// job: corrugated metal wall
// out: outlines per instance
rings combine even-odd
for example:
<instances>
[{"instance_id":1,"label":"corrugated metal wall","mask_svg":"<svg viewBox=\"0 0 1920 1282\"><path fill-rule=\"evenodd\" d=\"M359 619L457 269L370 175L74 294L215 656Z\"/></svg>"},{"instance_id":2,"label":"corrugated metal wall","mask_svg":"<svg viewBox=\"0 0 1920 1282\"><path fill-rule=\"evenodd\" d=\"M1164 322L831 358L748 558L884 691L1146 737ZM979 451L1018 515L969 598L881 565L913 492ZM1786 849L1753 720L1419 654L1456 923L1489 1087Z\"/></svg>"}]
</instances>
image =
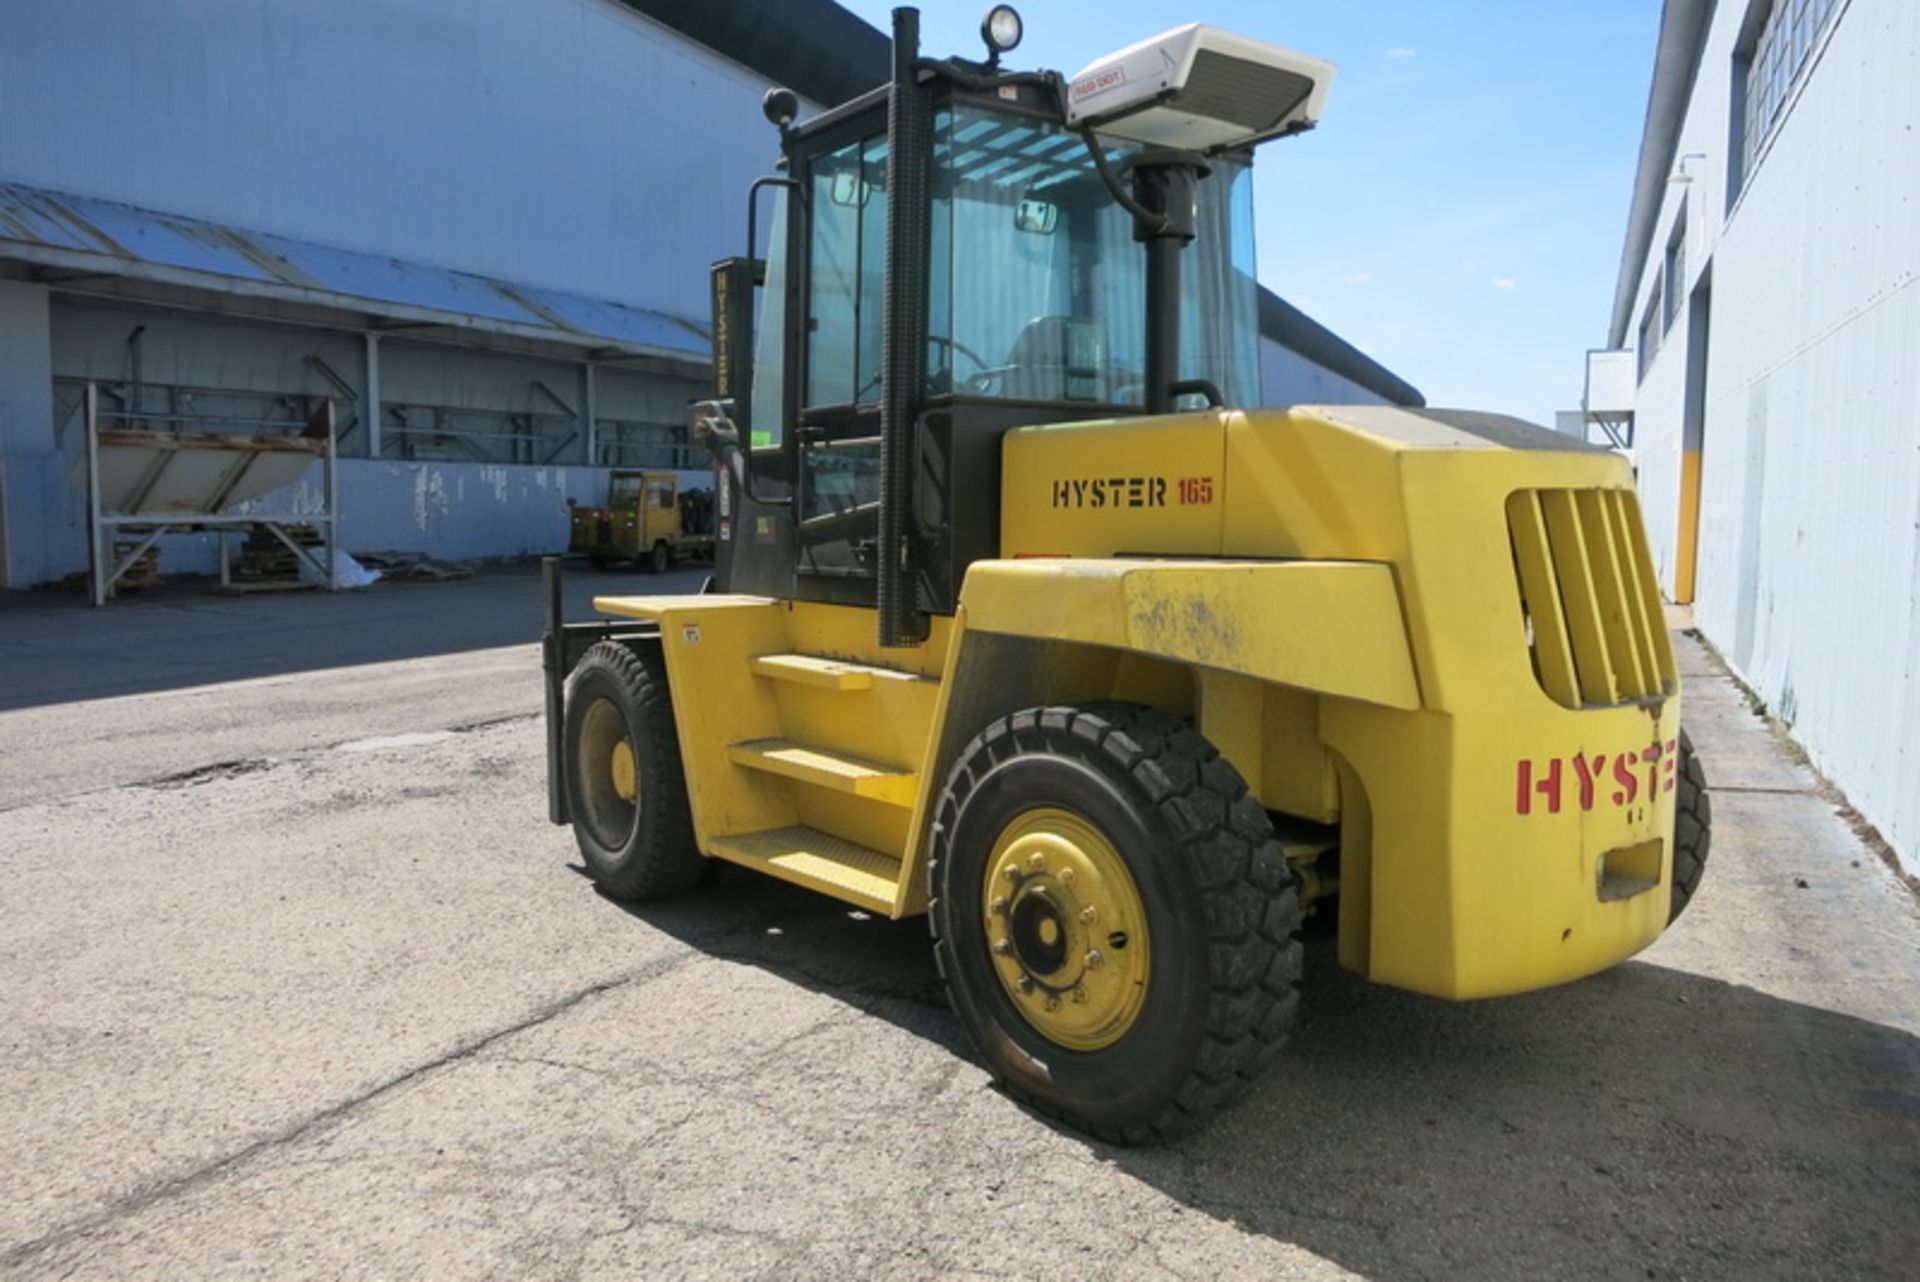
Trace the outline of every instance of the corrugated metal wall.
<instances>
[{"instance_id":1,"label":"corrugated metal wall","mask_svg":"<svg viewBox=\"0 0 1920 1282\"><path fill-rule=\"evenodd\" d=\"M705 265L743 247L745 185L773 165L777 140L759 111L762 80L608 0L328 0L324 3L261 3L257 0L94 0L89 4L0 3L0 177L632 303L695 318L705 316Z\"/></svg>"},{"instance_id":2,"label":"corrugated metal wall","mask_svg":"<svg viewBox=\"0 0 1920 1282\"><path fill-rule=\"evenodd\" d=\"M745 186L774 162L778 142L760 110L761 78L608 0L336 0L309 6L238 0L106 0L92 5L0 4L0 179L118 199L140 206L704 318L709 261L743 248ZM36 345L10 344L0 363L0 453L5 459L9 573L18 584L58 577L85 564L84 504L71 478L80 436L57 412L89 378L109 385L108 408L124 408L134 369L129 337L139 327L140 409L150 414L301 421L311 399L335 397L345 432L340 476L347 547L410 549L457 557L549 550L565 544L564 495L599 500L605 473L592 471L575 422L588 403L579 362L426 344L392 333L382 340L383 457L360 464L369 436L358 416L366 350L360 334L76 298L24 285L0 299L0 320L39 330ZM657 466L688 453L665 448L698 382L611 362L595 366L601 464ZM211 569L207 539L169 538L165 558L173 571ZM37 387L33 404L7 402Z\"/></svg>"},{"instance_id":3,"label":"corrugated metal wall","mask_svg":"<svg viewBox=\"0 0 1920 1282\"><path fill-rule=\"evenodd\" d=\"M1634 320L1651 297L1668 232L1684 203L1689 224L1687 288L1710 270L1711 318L1706 371L1697 623L1849 797L1915 868L1920 868L1920 385L1920 32L1920 7L1909 0L1850 0L1727 216L1723 216L1733 51L1745 5L1723 5L1716 14L1678 154L1701 153L1687 168L1694 182L1671 186ZM1689 318L1682 309L1639 389L1635 458L1664 582L1671 590L1678 548L1682 412Z\"/></svg>"},{"instance_id":4,"label":"corrugated metal wall","mask_svg":"<svg viewBox=\"0 0 1920 1282\"><path fill-rule=\"evenodd\" d=\"M0 559L0 586L23 587L64 572L38 532L56 523L68 489L59 469L60 458L52 438L52 389L46 372L50 358L49 296L45 285L0 279L0 469L0 521L4 521L4 559Z\"/></svg>"},{"instance_id":5,"label":"corrugated metal wall","mask_svg":"<svg viewBox=\"0 0 1920 1282\"><path fill-rule=\"evenodd\" d=\"M568 540L564 501L604 502L606 473L586 466L578 443L556 461L529 467L461 459L457 437L434 438L433 426L486 434L501 431L505 416L533 409L557 411L530 388L538 379L579 409L579 365L392 340L382 343L385 456L377 461L350 457L365 452L365 426L355 421L356 406L315 367L316 358L350 383L360 378L365 349L358 336L291 325L262 326L238 320L58 298L50 310L57 477L72 478L84 445L76 405L88 380L101 382L106 405L122 407L131 387L131 337L138 329L143 409L153 416L147 425L165 429L170 414L186 415L185 427L224 419L302 423L318 400L334 397L341 427L342 542L349 551L418 551L453 559L559 551ZM695 386L686 381L604 367L598 371L597 405L602 433L664 438ZM63 479L54 498L62 510L45 578L85 567L84 495ZM217 562L210 536L168 536L162 556L170 572L212 572ZM317 467L302 486L256 504L263 512L318 512L323 504ZM685 483L710 485L709 471L695 463ZM416 427L411 434L397 424L404 413Z\"/></svg>"}]
</instances>

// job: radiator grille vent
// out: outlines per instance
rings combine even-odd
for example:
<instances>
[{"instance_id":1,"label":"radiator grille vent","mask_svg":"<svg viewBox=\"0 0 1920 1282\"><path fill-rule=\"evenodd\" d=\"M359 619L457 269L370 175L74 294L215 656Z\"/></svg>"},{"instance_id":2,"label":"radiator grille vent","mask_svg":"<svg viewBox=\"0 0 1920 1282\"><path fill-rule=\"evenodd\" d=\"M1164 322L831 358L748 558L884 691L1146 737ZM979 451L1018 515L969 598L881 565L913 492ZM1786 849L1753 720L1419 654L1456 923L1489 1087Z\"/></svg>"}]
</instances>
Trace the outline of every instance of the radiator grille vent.
<instances>
[{"instance_id":1,"label":"radiator grille vent","mask_svg":"<svg viewBox=\"0 0 1920 1282\"><path fill-rule=\"evenodd\" d=\"M1670 696L1677 688L1676 671L1636 497L1627 490L1520 490L1509 497L1507 511L1521 599L1527 620L1534 668L1543 690L1556 701L1569 708L1608 706Z\"/></svg>"}]
</instances>

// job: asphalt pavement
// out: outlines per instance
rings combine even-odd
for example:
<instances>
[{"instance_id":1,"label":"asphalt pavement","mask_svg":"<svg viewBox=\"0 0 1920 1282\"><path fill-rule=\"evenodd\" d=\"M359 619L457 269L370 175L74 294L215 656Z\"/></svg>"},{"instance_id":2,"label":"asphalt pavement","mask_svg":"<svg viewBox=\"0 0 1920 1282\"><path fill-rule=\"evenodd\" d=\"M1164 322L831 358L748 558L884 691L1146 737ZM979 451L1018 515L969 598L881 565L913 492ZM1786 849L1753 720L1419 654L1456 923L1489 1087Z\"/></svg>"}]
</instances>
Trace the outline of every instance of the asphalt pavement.
<instances>
[{"instance_id":1,"label":"asphalt pavement","mask_svg":"<svg viewBox=\"0 0 1920 1282\"><path fill-rule=\"evenodd\" d=\"M50 598L0 605L0 1248L4 1276L466 1276L1204 1278L1897 1278L1920 1270L1920 918L1915 901L1697 644L1682 640L1689 726L1716 789L1714 859L1688 916L1642 957L1582 984L1522 997L1457 1006L1365 985L1313 950L1300 1032L1251 1100L1196 1137L1166 1149L1117 1150L1048 1124L993 1091L938 993L923 922L890 923L727 866L686 899L632 911L593 892L566 832L544 821L535 577L525 572L337 597L205 602L189 591L98 611ZM696 587L615 576L571 590Z\"/></svg>"}]
</instances>

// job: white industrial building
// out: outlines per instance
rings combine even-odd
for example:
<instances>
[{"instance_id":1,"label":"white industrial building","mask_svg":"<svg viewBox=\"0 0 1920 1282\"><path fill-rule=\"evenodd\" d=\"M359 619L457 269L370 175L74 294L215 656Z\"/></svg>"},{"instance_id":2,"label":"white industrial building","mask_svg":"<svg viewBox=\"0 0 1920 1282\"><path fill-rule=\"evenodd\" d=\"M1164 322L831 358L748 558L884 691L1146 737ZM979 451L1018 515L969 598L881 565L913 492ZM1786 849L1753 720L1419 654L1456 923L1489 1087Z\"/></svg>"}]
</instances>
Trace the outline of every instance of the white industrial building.
<instances>
[{"instance_id":1,"label":"white industrial building","mask_svg":"<svg viewBox=\"0 0 1920 1282\"><path fill-rule=\"evenodd\" d=\"M1584 417L1613 434L1632 455L1663 587L1672 600L1692 604L1697 626L1912 868L1920 869L1920 289L1920 5L1908 0L1666 0L1607 350L1590 353Z\"/></svg>"},{"instance_id":2,"label":"white industrial building","mask_svg":"<svg viewBox=\"0 0 1920 1282\"><path fill-rule=\"evenodd\" d=\"M706 467L684 440L684 404L708 379L708 264L744 251L747 184L771 169L778 145L759 103L771 83L796 89L808 114L879 83L887 74L887 38L828 0L330 0L324 4L110 0L84 5L25 0L0 6L0 586L53 581L87 565L81 401L89 384L112 423L157 431L298 429L322 399L335 402L341 544L349 551L404 550L464 558L555 550L566 543L565 500L602 501L609 466ZM1413 389L1275 297L1263 301L1263 370L1267 400L1417 401ZM206 572L214 559L207 537L183 534L162 545L169 570ZM312 510L322 496L317 467L291 500Z\"/></svg>"}]
</instances>

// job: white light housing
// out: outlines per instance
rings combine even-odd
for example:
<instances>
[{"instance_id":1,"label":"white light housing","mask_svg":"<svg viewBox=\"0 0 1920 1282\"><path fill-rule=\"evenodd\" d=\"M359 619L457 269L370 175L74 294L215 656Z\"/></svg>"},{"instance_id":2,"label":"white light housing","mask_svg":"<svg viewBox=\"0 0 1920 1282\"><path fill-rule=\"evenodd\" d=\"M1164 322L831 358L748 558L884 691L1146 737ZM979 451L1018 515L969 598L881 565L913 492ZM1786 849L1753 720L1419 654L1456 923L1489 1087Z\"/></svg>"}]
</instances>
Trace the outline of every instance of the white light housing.
<instances>
[{"instance_id":1,"label":"white light housing","mask_svg":"<svg viewBox=\"0 0 1920 1282\"><path fill-rule=\"evenodd\" d=\"M990 9L982 23L981 31L983 39L996 56L1010 51L1019 45L1023 34L1023 23L1016 10L1010 5L996 5Z\"/></svg>"},{"instance_id":2,"label":"white light housing","mask_svg":"<svg viewBox=\"0 0 1920 1282\"><path fill-rule=\"evenodd\" d=\"M1091 126L1107 134L1152 145L1206 151L1248 145L1310 127L1319 120L1336 69L1332 63L1199 24L1188 24L1094 61L1068 80L1067 121L1072 127Z\"/></svg>"}]
</instances>

